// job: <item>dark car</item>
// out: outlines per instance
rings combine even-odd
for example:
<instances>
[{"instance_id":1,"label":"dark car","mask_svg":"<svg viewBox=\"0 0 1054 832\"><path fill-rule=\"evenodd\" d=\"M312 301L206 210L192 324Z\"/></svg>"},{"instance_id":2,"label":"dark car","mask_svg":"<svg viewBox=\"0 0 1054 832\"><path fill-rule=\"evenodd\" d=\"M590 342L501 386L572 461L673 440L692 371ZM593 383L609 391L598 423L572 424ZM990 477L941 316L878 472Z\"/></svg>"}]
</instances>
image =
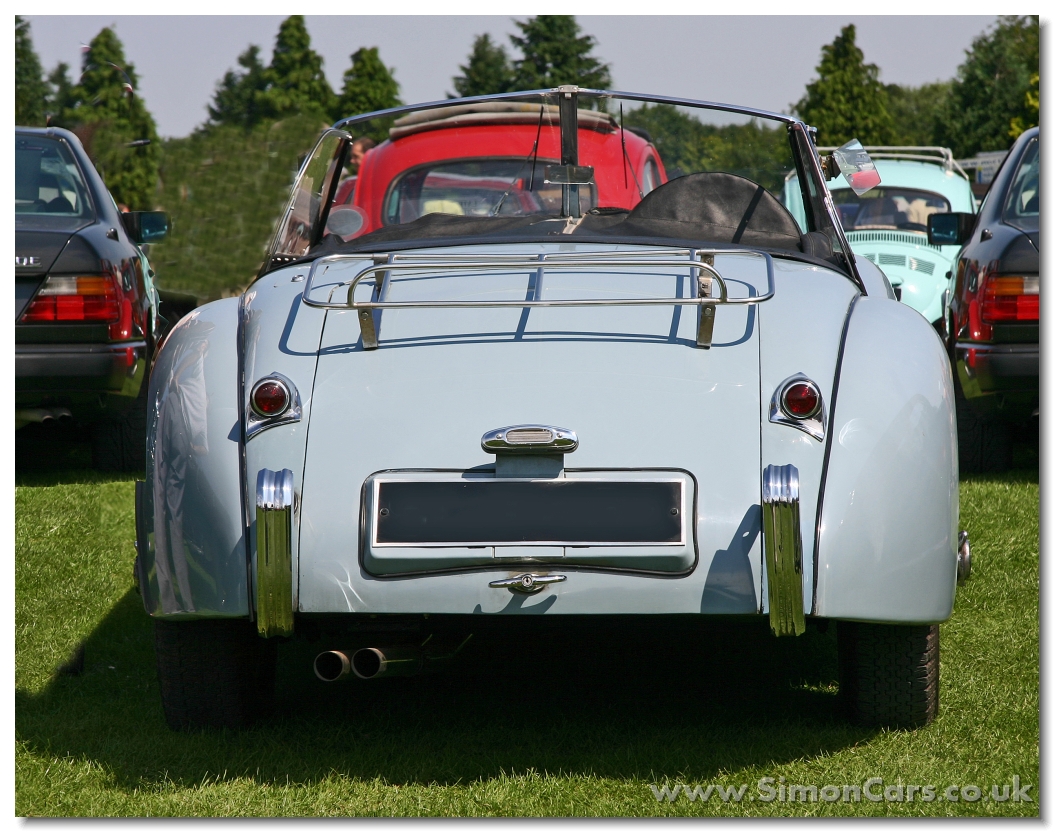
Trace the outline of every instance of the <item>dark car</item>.
<instances>
[{"instance_id":1,"label":"dark car","mask_svg":"<svg viewBox=\"0 0 1054 832\"><path fill-rule=\"evenodd\" d=\"M962 243L945 313L951 361L955 367L960 466L963 471L992 471L1007 468L1011 461L1011 438L1015 430L1037 422L1039 403L1039 161L1039 127L1023 132L1007 156L976 216L957 214L931 215L928 229L930 243Z\"/></svg>"},{"instance_id":2,"label":"dark car","mask_svg":"<svg viewBox=\"0 0 1054 832\"><path fill-rule=\"evenodd\" d=\"M166 215L159 212L121 212L76 136L64 129L16 127L15 225L16 230L15 295L15 360L16 429L35 423L68 418L91 427L94 465L107 470L141 468L145 462L145 378L159 333L158 303L151 269L142 245L165 237L169 225Z\"/></svg>"}]
</instances>

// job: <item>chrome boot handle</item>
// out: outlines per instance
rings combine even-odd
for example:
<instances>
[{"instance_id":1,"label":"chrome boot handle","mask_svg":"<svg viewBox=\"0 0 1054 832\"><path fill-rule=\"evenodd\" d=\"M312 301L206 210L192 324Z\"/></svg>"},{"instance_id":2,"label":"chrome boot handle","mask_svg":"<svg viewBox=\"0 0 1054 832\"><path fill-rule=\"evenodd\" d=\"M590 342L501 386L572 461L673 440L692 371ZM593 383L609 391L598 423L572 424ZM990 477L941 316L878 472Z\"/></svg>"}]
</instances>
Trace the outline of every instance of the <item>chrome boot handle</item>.
<instances>
[{"instance_id":1,"label":"chrome boot handle","mask_svg":"<svg viewBox=\"0 0 1054 832\"><path fill-rule=\"evenodd\" d=\"M495 588L507 588L511 591L532 594L540 591L547 585L566 581L566 575L542 575L531 573L526 573L513 577L490 582L489 586Z\"/></svg>"}]
</instances>

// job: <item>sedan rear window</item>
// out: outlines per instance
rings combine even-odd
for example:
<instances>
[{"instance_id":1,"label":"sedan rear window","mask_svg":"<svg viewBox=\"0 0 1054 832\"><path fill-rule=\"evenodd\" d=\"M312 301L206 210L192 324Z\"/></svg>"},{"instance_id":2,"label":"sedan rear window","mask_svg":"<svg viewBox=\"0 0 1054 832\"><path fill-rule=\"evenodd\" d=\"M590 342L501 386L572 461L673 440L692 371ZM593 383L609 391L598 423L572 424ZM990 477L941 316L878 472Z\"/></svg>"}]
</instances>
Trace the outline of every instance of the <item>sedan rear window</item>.
<instances>
[{"instance_id":1,"label":"sedan rear window","mask_svg":"<svg viewBox=\"0 0 1054 832\"><path fill-rule=\"evenodd\" d=\"M1039 139L1032 139L1023 156L1012 186L1009 192L1005 212L1005 219L1036 218L1039 213Z\"/></svg>"},{"instance_id":2,"label":"sedan rear window","mask_svg":"<svg viewBox=\"0 0 1054 832\"><path fill-rule=\"evenodd\" d=\"M15 214L42 213L63 216L86 217L93 213L83 178L70 150L63 141L44 137L16 136Z\"/></svg>"},{"instance_id":3,"label":"sedan rear window","mask_svg":"<svg viewBox=\"0 0 1054 832\"><path fill-rule=\"evenodd\" d=\"M951 212L950 202L938 193L921 190L879 186L858 197L851 189L832 189L832 196L846 231L870 229L895 229L925 232L930 214Z\"/></svg>"}]
</instances>

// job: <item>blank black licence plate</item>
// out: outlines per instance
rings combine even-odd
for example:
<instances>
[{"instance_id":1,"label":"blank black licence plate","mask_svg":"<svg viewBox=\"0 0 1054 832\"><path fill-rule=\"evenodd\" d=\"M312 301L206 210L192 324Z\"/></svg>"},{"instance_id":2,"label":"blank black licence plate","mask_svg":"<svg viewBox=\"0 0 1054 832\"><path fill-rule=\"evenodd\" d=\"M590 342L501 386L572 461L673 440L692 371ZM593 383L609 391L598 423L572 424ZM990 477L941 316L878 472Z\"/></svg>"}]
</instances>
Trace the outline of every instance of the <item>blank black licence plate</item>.
<instances>
[{"instance_id":1,"label":"blank black licence plate","mask_svg":"<svg viewBox=\"0 0 1054 832\"><path fill-rule=\"evenodd\" d=\"M677 481L612 481L585 479L567 479L524 481L499 479L471 481L390 481L378 483L378 497L375 509L375 543L382 545L488 545L538 543L577 545L613 545L676 544L684 542L683 482Z\"/></svg>"}]
</instances>

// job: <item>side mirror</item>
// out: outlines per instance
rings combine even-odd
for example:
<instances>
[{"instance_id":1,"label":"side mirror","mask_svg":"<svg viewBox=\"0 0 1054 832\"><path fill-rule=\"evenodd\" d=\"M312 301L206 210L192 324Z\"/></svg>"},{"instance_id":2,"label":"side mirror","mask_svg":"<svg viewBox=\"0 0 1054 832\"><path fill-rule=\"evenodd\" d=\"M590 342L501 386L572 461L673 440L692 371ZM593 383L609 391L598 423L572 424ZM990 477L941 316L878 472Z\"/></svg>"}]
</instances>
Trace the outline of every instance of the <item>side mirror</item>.
<instances>
[{"instance_id":1,"label":"side mirror","mask_svg":"<svg viewBox=\"0 0 1054 832\"><path fill-rule=\"evenodd\" d=\"M964 244L972 234L976 223L977 215L968 213L934 213L927 218L927 235L930 245L953 245L960 246Z\"/></svg>"},{"instance_id":2,"label":"side mirror","mask_svg":"<svg viewBox=\"0 0 1054 832\"><path fill-rule=\"evenodd\" d=\"M121 215L126 230L130 237L138 244L147 244L157 242L163 239L167 236L170 226L170 221L166 212L128 212Z\"/></svg>"},{"instance_id":3,"label":"side mirror","mask_svg":"<svg viewBox=\"0 0 1054 832\"><path fill-rule=\"evenodd\" d=\"M868 153L857 139L853 139L834 151L832 155L836 165L854 192L859 196L881 183L880 176Z\"/></svg>"},{"instance_id":4,"label":"side mirror","mask_svg":"<svg viewBox=\"0 0 1054 832\"><path fill-rule=\"evenodd\" d=\"M326 225L326 232L348 240L357 235L366 225L367 219L363 211L356 206L339 205L331 208Z\"/></svg>"}]
</instances>

